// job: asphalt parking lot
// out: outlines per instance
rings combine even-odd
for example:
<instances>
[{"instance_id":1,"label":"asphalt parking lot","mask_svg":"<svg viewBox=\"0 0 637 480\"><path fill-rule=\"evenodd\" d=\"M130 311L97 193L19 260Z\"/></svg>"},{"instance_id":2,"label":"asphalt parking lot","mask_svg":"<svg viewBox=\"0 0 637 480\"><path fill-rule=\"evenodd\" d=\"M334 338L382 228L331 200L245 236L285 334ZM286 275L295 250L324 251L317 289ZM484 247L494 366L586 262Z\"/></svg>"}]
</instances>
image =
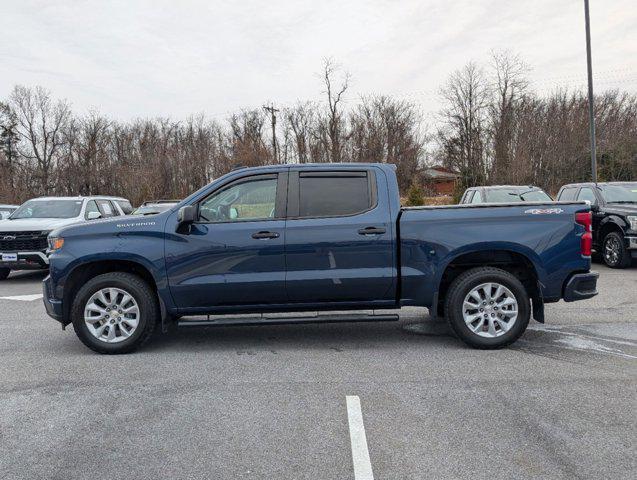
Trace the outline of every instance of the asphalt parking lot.
<instances>
[{"instance_id":1,"label":"asphalt parking lot","mask_svg":"<svg viewBox=\"0 0 637 480\"><path fill-rule=\"evenodd\" d=\"M360 479L373 477L377 479L477 478L632 479L636 470L637 395L637 269L610 270L597 264L594 269L600 271L599 296L588 301L548 305L546 325L535 323L512 348L496 351L473 351L448 334L443 324L424 323L425 310L403 311L399 323L310 325L190 329L155 338L139 353L122 356L100 356L83 347L71 329L64 331L45 314L40 298L41 273L16 273L0 285L0 479L148 478L231 479Z\"/></svg>"}]
</instances>

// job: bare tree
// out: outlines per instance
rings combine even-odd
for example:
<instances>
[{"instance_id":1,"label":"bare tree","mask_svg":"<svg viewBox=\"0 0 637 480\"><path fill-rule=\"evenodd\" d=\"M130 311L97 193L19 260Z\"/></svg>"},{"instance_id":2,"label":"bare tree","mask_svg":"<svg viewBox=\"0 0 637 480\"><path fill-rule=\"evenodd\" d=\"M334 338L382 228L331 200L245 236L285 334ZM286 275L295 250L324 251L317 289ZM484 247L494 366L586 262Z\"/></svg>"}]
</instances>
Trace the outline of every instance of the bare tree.
<instances>
[{"instance_id":1,"label":"bare tree","mask_svg":"<svg viewBox=\"0 0 637 480\"><path fill-rule=\"evenodd\" d=\"M421 126L421 116L416 105L387 96L364 97L346 110L343 100L348 90L349 76L327 59L321 75L328 106L303 101L281 111L278 143L281 149L280 161L291 162L367 161L396 163L399 186L404 194L412 182L419 183L419 165L436 160L458 171L462 177L461 187L491 182L537 184L553 194L563 183L590 179L587 103L585 92L560 90L544 96L535 95L526 82L526 67L517 55L496 53L487 77L479 66L471 63L452 74L440 92L444 105L440 112L437 134L438 150L429 159L427 130ZM165 118L140 119L126 122L112 120L96 113L73 116L66 101L54 101L45 89L16 87L0 110L0 199L16 203L38 194L110 193L128 197L134 204L157 197L181 198L238 165L254 166L274 163L268 119L262 109L244 110L218 122L199 115L180 120ZM599 178L605 180L634 180L637 176L637 95L608 90L595 98L595 116L597 127Z\"/></svg>"},{"instance_id":2,"label":"bare tree","mask_svg":"<svg viewBox=\"0 0 637 480\"><path fill-rule=\"evenodd\" d=\"M18 159L17 148L17 144L19 137L17 130L17 119L15 113L8 104L0 102L0 170L2 173L0 176L0 194L16 196L15 179Z\"/></svg>"},{"instance_id":3,"label":"bare tree","mask_svg":"<svg viewBox=\"0 0 637 480\"><path fill-rule=\"evenodd\" d=\"M36 162L37 170L38 190L46 194L52 191L54 187L51 181L51 174L63 143L62 130L70 119L71 113L69 104L63 100L53 101L49 92L41 87L37 87L34 89L22 86L16 86L10 95L9 103L16 115L18 126L18 135L23 142L18 143L18 150L20 155L27 160Z\"/></svg>"},{"instance_id":4,"label":"bare tree","mask_svg":"<svg viewBox=\"0 0 637 480\"><path fill-rule=\"evenodd\" d=\"M487 175L486 154L486 129L489 100L489 91L486 79L482 70L477 64L471 62L452 74L439 93L446 105L440 113L442 124L438 134L443 151L445 163L461 173L463 187L485 183Z\"/></svg>"},{"instance_id":5,"label":"bare tree","mask_svg":"<svg viewBox=\"0 0 637 480\"><path fill-rule=\"evenodd\" d=\"M397 100L387 96L363 97L360 102L350 115L350 130L348 135L350 152L349 156L353 161L394 163L398 168L397 172L399 185L402 191L406 191L416 176L423 150L423 140L419 131L420 123L420 117L414 105L404 101Z\"/></svg>"},{"instance_id":6,"label":"bare tree","mask_svg":"<svg viewBox=\"0 0 637 480\"><path fill-rule=\"evenodd\" d=\"M325 89L324 92L327 98L327 116L324 120L323 128L325 131L322 136L324 141L327 143L326 148L329 153L329 161L334 162L338 162L342 161L342 153L345 129L343 113L341 111L341 104L344 96L349 86L350 74L346 72L340 75L340 81L336 78L341 70L340 66L334 63L332 59L328 58L324 60L322 76Z\"/></svg>"},{"instance_id":7,"label":"bare tree","mask_svg":"<svg viewBox=\"0 0 637 480\"><path fill-rule=\"evenodd\" d=\"M508 51L493 51L491 64L494 80L492 88L494 98L490 106L491 130L493 150L493 163L491 173L492 180L500 183L510 170L515 148L514 144L516 131L516 110L525 94L529 83L526 76L530 68L523 62L519 56Z\"/></svg>"},{"instance_id":8,"label":"bare tree","mask_svg":"<svg viewBox=\"0 0 637 480\"><path fill-rule=\"evenodd\" d=\"M317 114L317 110L316 105L310 102L299 103L292 108L285 109L283 113L284 124L284 128L291 130L290 138L293 143L291 149L294 153L291 157L292 161L299 163L305 163L312 161L311 148L313 132L316 130Z\"/></svg>"}]
</instances>

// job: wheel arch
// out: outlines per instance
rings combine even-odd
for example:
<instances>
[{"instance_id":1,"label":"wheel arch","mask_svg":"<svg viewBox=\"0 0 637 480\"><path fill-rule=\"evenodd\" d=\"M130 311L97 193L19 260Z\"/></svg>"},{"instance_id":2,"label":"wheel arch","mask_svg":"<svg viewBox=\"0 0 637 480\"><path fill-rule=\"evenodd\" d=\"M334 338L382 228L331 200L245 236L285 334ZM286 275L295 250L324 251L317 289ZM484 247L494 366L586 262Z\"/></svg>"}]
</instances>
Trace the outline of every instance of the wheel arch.
<instances>
[{"instance_id":1,"label":"wheel arch","mask_svg":"<svg viewBox=\"0 0 637 480\"><path fill-rule=\"evenodd\" d=\"M131 259L113 259L103 260L95 259L75 266L66 277L64 283L63 303L64 307L64 318L70 321L70 313L73 299L81 287L83 285L92 278L99 275L112 272L127 272L138 276L148 283L156 294L158 303L160 307L163 322L166 310L158 290L158 284L150 269L142 263Z\"/></svg>"},{"instance_id":2,"label":"wheel arch","mask_svg":"<svg viewBox=\"0 0 637 480\"><path fill-rule=\"evenodd\" d=\"M438 277L436 297L436 313L439 317L444 315L444 302L450 286L455 279L464 272L473 268L490 266L502 269L512 274L521 281L532 300L533 306L533 317L538 321L543 323L544 319L543 302L539 283L541 278L542 271L538 264L537 258L532 260L532 256L522 252L518 249L513 249L504 247L494 249L480 248L457 253L446 262Z\"/></svg>"},{"instance_id":3,"label":"wheel arch","mask_svg":"<svg viewBox=\"0 0 637 480\"><path fill-rule=\"evenodd\" d=\"M605 237L612 232L618 232L623 236L625 233L625 229L627 226L624 221L620 218L616 216L611 216L604 219L600 224L598 240L600 247L601 247Z\"/></svg>"}]
</instances>

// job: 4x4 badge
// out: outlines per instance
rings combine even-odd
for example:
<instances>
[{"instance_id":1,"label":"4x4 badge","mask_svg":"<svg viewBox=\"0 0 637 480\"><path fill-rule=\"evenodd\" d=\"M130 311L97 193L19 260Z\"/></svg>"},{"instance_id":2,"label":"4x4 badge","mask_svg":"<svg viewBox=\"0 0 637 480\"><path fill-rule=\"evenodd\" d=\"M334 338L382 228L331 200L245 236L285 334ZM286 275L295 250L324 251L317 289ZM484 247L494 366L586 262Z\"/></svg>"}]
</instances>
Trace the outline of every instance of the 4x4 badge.
<instances>
[{"instance_id":1,"label":"4x4 badge","mask_svg":"<svg viewBox=\"0 0 637 480\"><path fill-rule=\"evenodd\" d=\"M563 213L564 210L560 208L551 208L549 209L529 209L524 212L524 213L529 214L558 214Z\"/></svg>"}]
</instances>

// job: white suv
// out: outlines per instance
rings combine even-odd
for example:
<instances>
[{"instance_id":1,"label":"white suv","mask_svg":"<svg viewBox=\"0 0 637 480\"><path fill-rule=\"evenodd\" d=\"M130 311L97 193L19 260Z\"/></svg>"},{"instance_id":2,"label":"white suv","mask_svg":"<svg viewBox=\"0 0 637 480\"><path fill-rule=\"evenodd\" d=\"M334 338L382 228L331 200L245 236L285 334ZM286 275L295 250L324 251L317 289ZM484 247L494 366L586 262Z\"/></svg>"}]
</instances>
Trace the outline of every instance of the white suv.
<instances>
[{"instance_id":1,"label":"white suv","mask_svg":"<svg viewBox=\"0 0 637 480\"><path fill-rule=\"evenodd\" d=\"M0 221L0 280L6 279L11 270L24 270L47 269L49 264L46 252L48 247L47 236L53 229L68 225L98 219L129 214L132 209L129 201L123 198L102 196L90 196L88 197L43 197L29 200L23 204L6 219Z\"/></svg>"}]
</instances>

